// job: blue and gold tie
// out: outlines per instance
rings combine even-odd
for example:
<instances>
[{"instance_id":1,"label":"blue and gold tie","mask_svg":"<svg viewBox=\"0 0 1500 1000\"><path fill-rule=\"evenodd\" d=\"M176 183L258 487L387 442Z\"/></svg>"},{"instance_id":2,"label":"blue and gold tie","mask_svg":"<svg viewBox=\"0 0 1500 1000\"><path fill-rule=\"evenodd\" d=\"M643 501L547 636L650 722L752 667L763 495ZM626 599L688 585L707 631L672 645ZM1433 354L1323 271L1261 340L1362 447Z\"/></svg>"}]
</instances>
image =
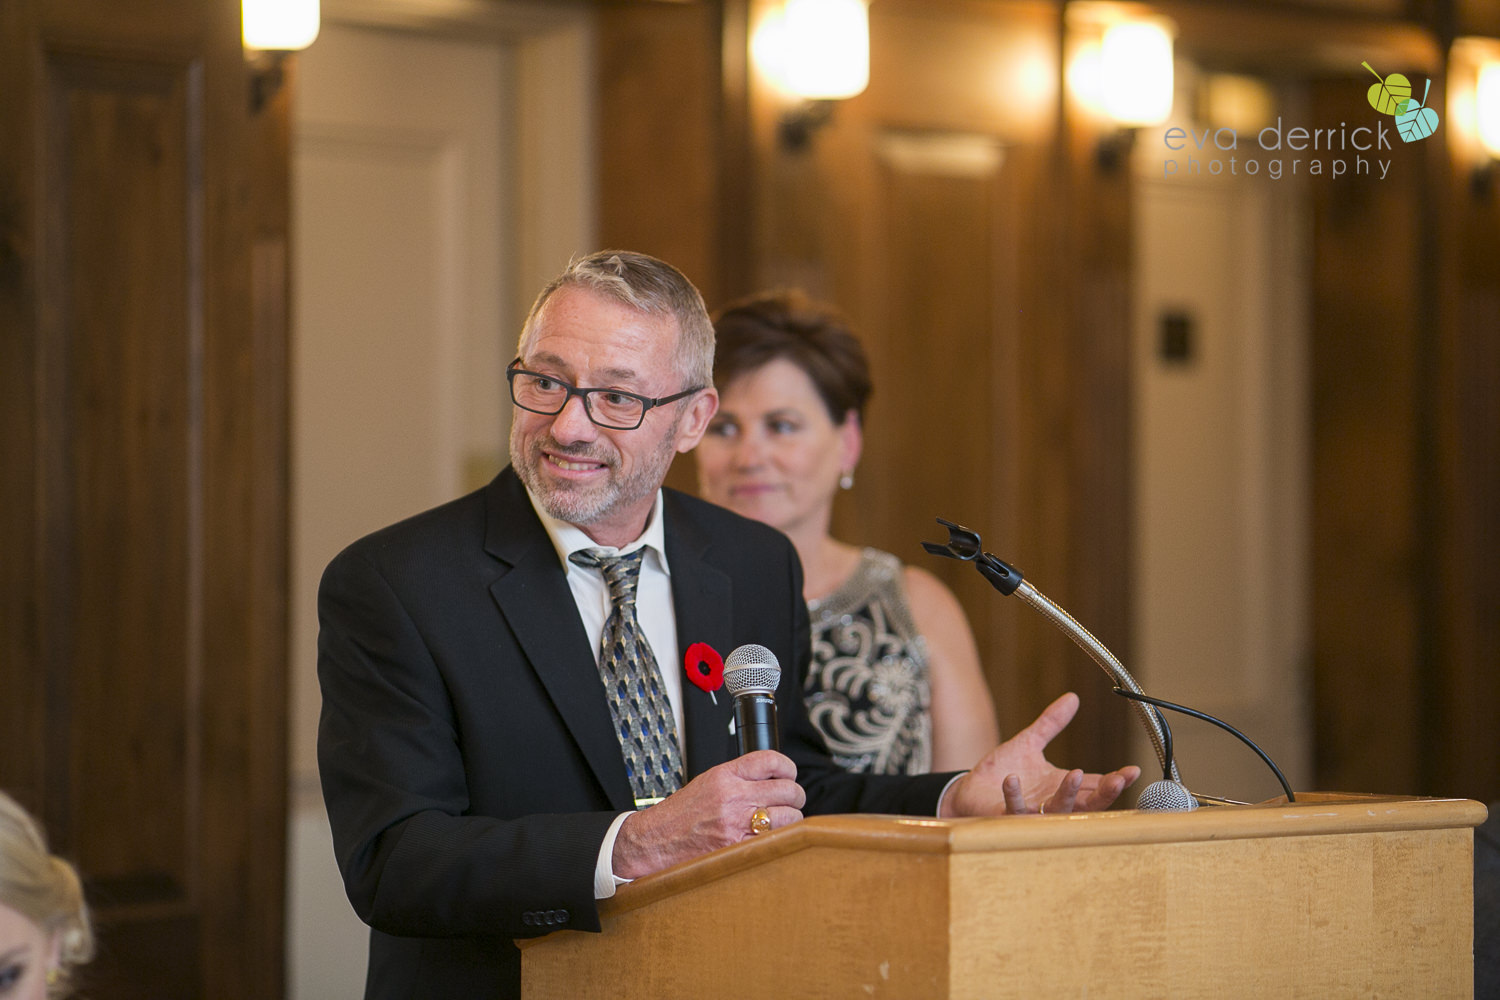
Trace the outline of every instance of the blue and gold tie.
<instances>
[{"instance_id":1,"label":"blue and gold tie","mask_svg":"<svg viewBox=\"0 0 1500 1000\"><path fill-rule=\"evenodd\" d=\"M600 569L611 594L612 609L603 628L598 666L637 807L644 808L677 790L681 784L681 754L672 710L657 662L636 615L636 594L645 547L627 555L612 556L599 549L583 549L568 556L575 565Z\"/></svg>"}]
</instances>

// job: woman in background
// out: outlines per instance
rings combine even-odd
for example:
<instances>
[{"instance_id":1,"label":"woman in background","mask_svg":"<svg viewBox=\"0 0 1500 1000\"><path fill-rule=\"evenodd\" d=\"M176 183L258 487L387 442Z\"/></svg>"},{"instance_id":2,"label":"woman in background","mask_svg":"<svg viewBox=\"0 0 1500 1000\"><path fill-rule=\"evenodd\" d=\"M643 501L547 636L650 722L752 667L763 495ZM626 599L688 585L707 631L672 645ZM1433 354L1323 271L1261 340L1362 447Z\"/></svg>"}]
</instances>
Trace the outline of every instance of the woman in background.
<instances>
[{"instance_id":1,"label":"woman in background","mask_svg":"<svg viewBox=\"0 0 1500 1000\"><path fill-rule=\"evenodd\" d=\"M67 862L49 853L40 828L14 799L0 791L0 1000L40 1000L65 996L71 969L91 958L93 943L89 917L77 874Z\"/></svg>"},{"instance_id":2,"label":"woman in background","mask_svg":"<svg viewBox=\"0 0 1500 1000\"><path fill-rule=\"evenodd\" d=\"M712 501L777 528L791 538L801 559L812 628L812 662L804 694L810 715L840 765L857 772L910 774L967 768L999 742L992 701L981 672L976 644L965 616L954 595L929 572L902 564L894 555L841 542L828 534L836 492L851 488L861 450L863 411L872 388L863 348L836 312L794 292L758 295L727 307L717 316L714 378L722 403L696 453L701 495Z\"/></svg>"}]
</instances>

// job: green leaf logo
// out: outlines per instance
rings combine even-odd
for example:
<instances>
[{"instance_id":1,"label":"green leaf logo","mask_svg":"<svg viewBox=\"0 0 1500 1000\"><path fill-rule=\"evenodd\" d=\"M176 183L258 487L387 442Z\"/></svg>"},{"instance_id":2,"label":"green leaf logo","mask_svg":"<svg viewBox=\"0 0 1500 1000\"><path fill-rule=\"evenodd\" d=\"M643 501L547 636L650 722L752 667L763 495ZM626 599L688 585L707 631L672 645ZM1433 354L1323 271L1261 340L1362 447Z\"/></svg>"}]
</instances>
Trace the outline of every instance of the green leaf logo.
<instances>
[{"instance_id":1,"label":"green leaf logo","mask_svg":"<svg viewBox=\"0 0 1500 1000\"><path fill-rule=\"evenodd\" d=\"M1412 142L1427 138L1435 132L1439 123L1439 116L1433 109L1424 106L1430 91L1430 77L1421 102L1414 100L1407 101L1404 108L1396 117L1397 131L1403 141Z\"/></svg>"},{"instance_id":2,"label":"green leaf logo","mask_svg":"<svg viewBox=\"0 0 1500 1000\"><path fill-rule=\"evenodd\" d=\"M1366 62L1362 62L1363 66L1376 76L1380 82L1369 87L1367 97L1372 107L1384 114L1398 115L1406 111L1412 94L1412 88L1409 80L1402 74L1394 73L1382 79L1376 71Z\"/></svg>"}]
</instances>

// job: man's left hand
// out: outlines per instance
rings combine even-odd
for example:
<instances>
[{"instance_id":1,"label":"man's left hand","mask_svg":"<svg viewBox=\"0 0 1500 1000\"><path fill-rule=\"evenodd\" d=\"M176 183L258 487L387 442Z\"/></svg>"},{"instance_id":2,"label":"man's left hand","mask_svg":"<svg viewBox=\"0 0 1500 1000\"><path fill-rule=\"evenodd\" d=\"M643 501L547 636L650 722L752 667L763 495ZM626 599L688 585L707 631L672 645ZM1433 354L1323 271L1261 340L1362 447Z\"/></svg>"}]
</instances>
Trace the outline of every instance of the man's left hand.
<instances>
[{"instance_id":1,"label":"man's left hand","mask_svg":"<svg viewBox=\"0 0 1500 1000\"><path fill-rule=\"evenodd\" d=\"M1106 810L1140 774L1140 768L1130 765L1104 775L1061 769L1050 763L1043 754L1048 744L1073 718L1079 706L1079 698L1070 691L1054 701L1026 728L988 753L972 770L958 779L943 799L941 815L946 817Z\"/></svg>"}]
</instances>

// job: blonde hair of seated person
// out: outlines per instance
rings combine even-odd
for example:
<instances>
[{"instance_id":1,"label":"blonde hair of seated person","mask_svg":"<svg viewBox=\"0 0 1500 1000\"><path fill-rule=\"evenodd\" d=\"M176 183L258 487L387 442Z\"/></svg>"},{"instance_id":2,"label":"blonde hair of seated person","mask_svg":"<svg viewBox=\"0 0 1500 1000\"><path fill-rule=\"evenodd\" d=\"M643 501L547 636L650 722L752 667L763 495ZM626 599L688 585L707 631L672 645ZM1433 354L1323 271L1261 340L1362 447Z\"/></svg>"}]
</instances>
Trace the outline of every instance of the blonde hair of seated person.
<instances>
[{"instance_id":1,"label":"blonde hair of seated person","mask_svg":"<svg viewBox=\"0 0 1500 1000\"><path fill-rule=\"evenodd\" d=\"M39 824L10 796L0 791L0 1000L55 1000L68 994L74 969L92 957L94 944L91 923L79 875L69 863L51 853Z\"/></svg>"}]
</instances>

